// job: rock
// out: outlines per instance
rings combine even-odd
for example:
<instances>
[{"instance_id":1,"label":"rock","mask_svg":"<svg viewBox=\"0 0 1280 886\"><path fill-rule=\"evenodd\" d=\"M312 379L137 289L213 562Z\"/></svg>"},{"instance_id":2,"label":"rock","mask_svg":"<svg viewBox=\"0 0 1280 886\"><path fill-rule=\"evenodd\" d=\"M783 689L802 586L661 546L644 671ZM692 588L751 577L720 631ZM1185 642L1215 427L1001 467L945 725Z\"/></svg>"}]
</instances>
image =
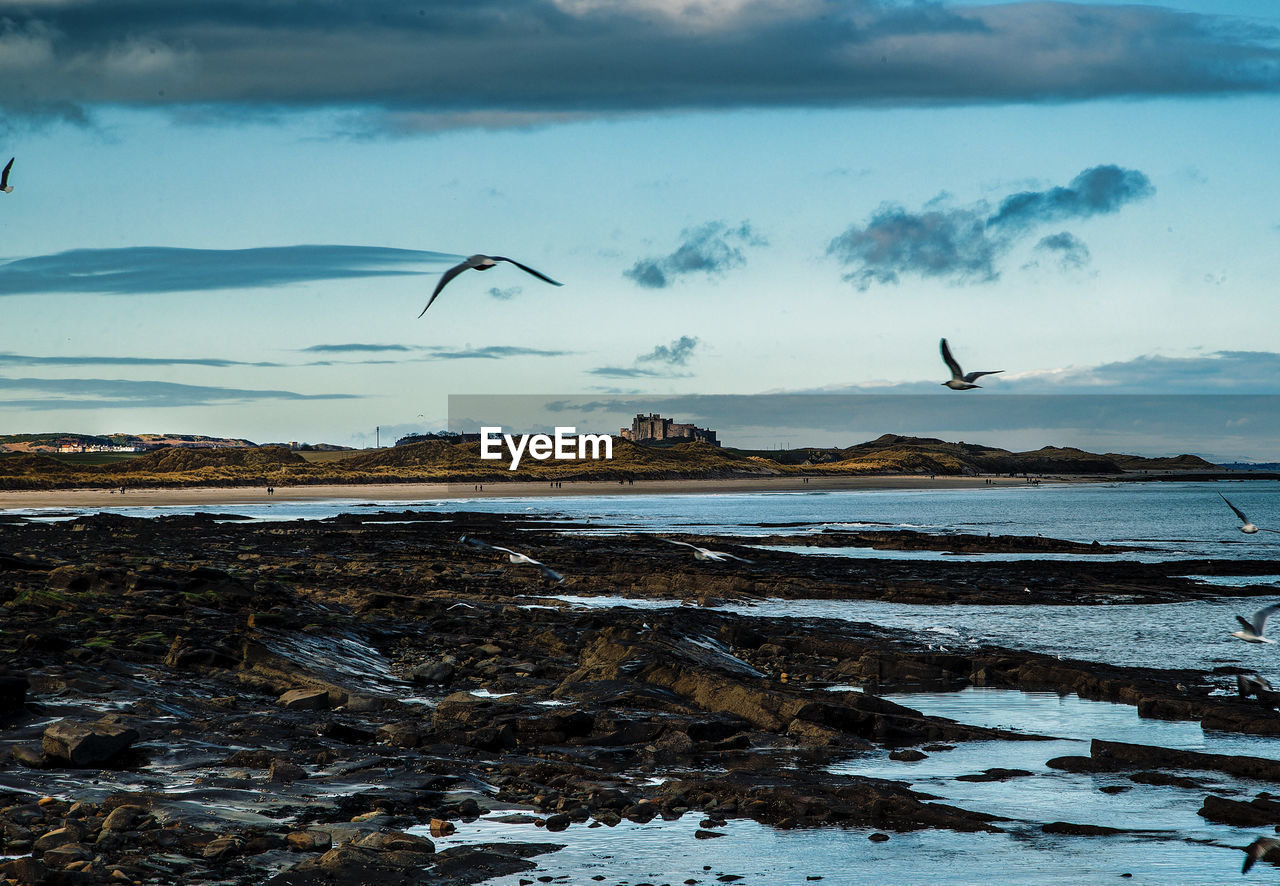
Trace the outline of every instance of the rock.
<instances>
[{"instance_id":1,"label":"rock","mask_svg":"<svg viewBox=\"0 0 1280 886\"><path fill-rule=\"evenodd\" d=\"M806 720L795 718L787 727L786 734L801 744L817 747L826 747L842 743L846 738L845 734L837 730Z\"/></svg>"},{"instance_id":2,"label":"rock","mask_svg":"<svg viewBox=\"0 0 1280 886\"><path fill-rule=\"evenodd\" d=\"M707 830L700 828L696 830L694 835L695 839L704 840L727 836L724 833Z\"/></svg>"},{"instance_id":3,"label":"rock","mask_svg":"<svg viewBox=\"0 0 1280 886\"><path fill-rule=\"evenodd\" d=\"M47 761L39 745L17 744L12 747L11 754L15 761L26 767L39 769L47 767Z\"/></svg>"},{"instance_id":4,"label":"rock","mask_svg":"<svg viewBox=\"0 0 1280 886\"><path fill-rule=\"evenodd\" d=\"M391 832L377 832L369 834L356 841L353 845L363 848L392 852L410 852L430 854L435 852L435 847L430 839L398 831Z\"/></svg>"},{"instance_id":5,"label":"rock","mask_svg":"<svg viewBox=\"0 0 1280 886\"><path fill-rule=\"evenodd\" d=\"M1280 761L1243 755L1222 755L1094 739L1091 744L1091 757L1108 763L1140 767L1146 769L1183 769L1220 771L1238 777L1269 781L1280 781Z\"/></svg>"},{"instance_id":6,"label":"rock","mask_svg":"<svg viewBox=\"0 0 1280 886\"><path fill-rule=\"evenodd\" d=\"M889 835L881 832L877 832L870 835L868 839L873 842L884 842L890 839Z\"/></svg>"},{"instance_id":7,"label":"rock","mask_svg":"<svg viewBox=\"0 0 1280 886\"><path fill-rule=\"evenodd\" d=\"M242 843L238 838L228 836L217 838L209 842L205 847L202 854L204 858L216 861L230 859L240 854Z\"/></svg>"},{"instance_id":8,"label":"rock","mask_svg":"<svg viewBox=\"0 0 1280 886\"><path fill-rule=\"evenodd\" d=\"M89 861L94 857L93 852L86 846L78 842L70 842L46 851L41 857L42 862L49 868L64 869L69 865L79 861Z\"/></svg>"},{"instance_id":9,"label":"rock","mask_svg":"<svg viewBox=\"0 0 1280 886\"><path fill-rule=\"evenodd\" d=\"M0 861L0 878L14 880L21 886L36 886L44 881L48 873L48 867L38 859L27 857Z\"/></svg>"},{"instance_id":10,"label":"rock","mask_svg":"<svg viewBox=\"0 0 1280 886\"><path fill-rule=\"evenodd\" d=\"M273 782L287 783L307 778L307 773L302 767L287 761L275 758L268 769L267 780Z\"/></svg>"},{"instance_id":11,"label":"rock","mask_svg":"<svg viewBox=\"0 0 1280 886\"><path fill-rule=\"evenodd\" d=\"M1031 771L1019 769L1009 769L996 767L985 770L981 773L958 776L956 781L977 782L988 782L1005 781L1012 778L1031 776Z\"/></svg>"},{"instance_id":12,"label":"rock","mask_svg":"<svg viewBox=\"0 0 1280 886\"><path fill-rule=\"evenodd\" d=\"M39 855L61 846L73 843L78 843L83 839L83 835L77 827L63 827L48 831L34 841L33 850Z\"/></svg>"},{"instance_id":13,"label":"rock","mask_svg":"<svg viewBox=\"0 0 1280 886\"><path fill-rule=\"evenodd\" d=\"M291 689L280 696L277 700L276 704L290 710L327 710L330 706L329 691L317 689Z\"/></svg>"},{"instance_id":14,"label":"rock","mask_svg":"<svg viewBox=\"0 0 1280 886\"><path fill-rule=\"evenodd\" d=\"M1247 802L1236 801L1212 795L1207 795L1198 814L1210 821L1242 827L1260 827L1280 823L1280 802L1264 794L1260 794L1252 800Z\"/></svg>"},{"instance_id":15,"label":"rock","mask_svg":"<svg viewBox=\"0 0 1280 886\"><path fill-rule=\"evenodd\" d=\"M111 811L103 821L101 826L104 831L122 831L134 829L139 820L149 814L143 807L135 805L122 805Z\"/></svg>"},{"instance_id":16,"label":"rock","mask_svg":"<svg viewBox=\"0 0 1280 886\"><path fill-rule=\"evenodd\" d=\"M317 830L293 831L286 836L286 843L291 850L299 852L323 852L331 848L332 838L328 832Z\"/></svg>"},{"instance_id":17,"label":"rock","mask_svg":"<svg viewBox=\"0 0 1280 886\"><path fill-rule=\"evenodd\" d=\"M914 762L926 759L928 755L916 749L909 748L892 751L889 755L889 759L896 761Z\"/></svg>"},{"instance_id":18,"label":"rock","mask_svg":"<svg viewBox=\"0 0 1280 886\"><path fill-rule=\"evenodd\" d=\"M1043 832L1053 834L1088 836L1107 836L1125 833L1123 830L1104 826L1063 822L1046 823L1042 828Z\"/></svg>"},{"instance_id":19,"label":"rock","mask_svg":"<svg viewBox=\"0 0 1280 886\"><path fill-rule=\"evenodd\" d=\"M548 831L553 832L563 831L570 826L571 820L567 814L561 813L549 816L545 821L545 826Z\"/></svg>"},{"instance_id":20,"label":"rock","mask_svg":"<svg viewBox=\"0 0 1280 886\"><path fill-rule=\"evenodd\" d=\"M42 747L46 756L77 766L89 766L109 761L132 746L141 737L136 730L115 724L101 722L93 723L84 723L68 720L63 720L47 728L43 734Z\"/></svg>"},{"instance_id":21,"label":"rock","mask_svg":"<svg viewBox=\"0 0 1280 886\"><path fill-rule=\"evenodd\" d=\"M453 665L442 662L437 662L420 666L414 669L410 674L411 681L418 684L433 685L448 685L452 680L456 671Z\"/></svg>"}]
</instances>

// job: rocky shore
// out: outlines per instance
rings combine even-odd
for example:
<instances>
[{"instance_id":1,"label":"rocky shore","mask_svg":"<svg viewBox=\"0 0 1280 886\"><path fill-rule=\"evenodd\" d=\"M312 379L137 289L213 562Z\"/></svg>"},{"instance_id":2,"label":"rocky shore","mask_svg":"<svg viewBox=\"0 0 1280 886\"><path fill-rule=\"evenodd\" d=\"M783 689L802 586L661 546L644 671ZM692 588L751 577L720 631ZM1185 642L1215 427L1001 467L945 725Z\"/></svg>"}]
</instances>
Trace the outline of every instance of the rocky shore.
<instances>
[{"instance_id":1,"label":"rocky shore","mask_svg":"<svg viewBox=\"0 0 1280 886\"><path fill-rule=\"evenodd\" d=\"M931 717L878 696L879 692L988 686L1056 691L1135 706L1143 717L1197 721L1215 730L1280 736L1280 715L1268 704L1219 691L1233 673L1122 668L988 646L942 653L901 632L845 622L744 616L695 605L782 597L989 603L1167 602L1210 596L1215 590L1178 576L1278 572L1276 562L1161 564L1021 561L983 564L980 582L947 562L833 559L740 547L733 538L680 537L752 560L710 564L649 536L579 534L575 525L512 516L402 513L307 522L245 523L214 514L147 520L101 515L60 523L0 522L0 883L466 884L531 870L565 830L695 816L708 839L737 817L783 829L841 826L897 831L999 832L1001 816L946 803L895 781L828 773L826 767L860 753L888 747L906 760L976 741L1038 741L1040 737ZM1204 761L1153 748L1101 744L1089 757L1064 758L1056 765L1184 780L1183 769L1242 767L1248 778L1280 780L1264 763ZM1265 797L1248 803L1208 795L1204 815L1212 820L1280 823L1279 805ZM528 830L526 839L464 844L450 838L457 825L492 815ZM590 609L561 603L550 594L605 594L684 601L664 609ZM555 585L536 569L457 542L462 534L533 553L566 576ZM1044 550L1050 539L963 539L964 550ZM997 766L974 780L1019 777ZM768 543L801 544L781 530ZM856 684L863 692L822 691Z\"/></svg>"}]
</instances>

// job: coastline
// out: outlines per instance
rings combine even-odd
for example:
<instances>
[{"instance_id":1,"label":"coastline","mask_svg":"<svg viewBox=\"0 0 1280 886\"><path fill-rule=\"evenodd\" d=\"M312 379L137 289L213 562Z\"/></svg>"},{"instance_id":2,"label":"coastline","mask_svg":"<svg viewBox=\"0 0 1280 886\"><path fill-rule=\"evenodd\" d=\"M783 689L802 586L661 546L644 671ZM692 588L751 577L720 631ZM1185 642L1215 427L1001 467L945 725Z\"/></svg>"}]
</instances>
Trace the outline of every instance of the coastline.
<instances>
[{"instance_id":1,"label":"coastline","mask_svg":"<svg viewBox=\"0 0 1280 886\"><path fill-rule=\"evenodd\" d=\"M1021 478L905 475L847 476L812 476L807 484L802 477L789 475L727 479L643 480L628 485L606 480L566 481L562 487L552 489L548 483L519 481L481 484L461 483L410 483L276 486L274 495L268 496L265 487L234 487L132 488L123 493L106 489L0 490L0 511L18 509L99 508L166 506L228 506L238 504L262 504L274 501L315 501L341 499L364 501L408 502L425 500L530 497L574 497L604 495L724 494L841 491L934 490L1027 486ZM1093 482L1108 479L1102 476L1044 478L1046 484Z\"/></svg>"}]
</instances>

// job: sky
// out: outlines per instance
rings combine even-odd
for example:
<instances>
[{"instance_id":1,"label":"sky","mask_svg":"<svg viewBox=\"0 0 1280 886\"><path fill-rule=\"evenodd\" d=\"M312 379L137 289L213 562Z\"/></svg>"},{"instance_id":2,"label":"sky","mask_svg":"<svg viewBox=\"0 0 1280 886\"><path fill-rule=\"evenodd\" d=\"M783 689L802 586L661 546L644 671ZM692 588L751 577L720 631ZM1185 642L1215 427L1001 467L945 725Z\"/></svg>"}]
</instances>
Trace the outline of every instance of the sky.
<instances>
[{"instance_id":1,"label":"sky","mask_svg":"<svg viewBox=\"0 0 1280 886\"><path fill-rule=\"evenodd\" d=\"M448 425L450 395L685 398L709 395L1183 395L1197 430L1127 431L1133 451L1280 461L1280 435L1241 433L1280 389L1280 300L1274 284L1280 247L1280 8L1267 0L1169 0L1165 2L890 2L886 0L474 0L467 2L152 0L0 0L0 163L14 155L10 193L0 193L0 432L182 433L365 446ZM564 284L555 288L508 264L458 275L419 319L442 271L474 252L515 258ZM965 369L1003 369L976 391L949 392L937 343L945 336ZM1054 410L1047 405L1016 432L1001 422L964 432L975 441L1029 445ZM1056 445L1099 444L1099 430L1077 423L1052 430ZM856 422L811 442L853 444L874 430ZM1240 414L1227 419L1203 399L1236 395ZM957 430L923 415L913 432ZM760 445L768 430L727 443Z\"/></svg>"}]
</instances>

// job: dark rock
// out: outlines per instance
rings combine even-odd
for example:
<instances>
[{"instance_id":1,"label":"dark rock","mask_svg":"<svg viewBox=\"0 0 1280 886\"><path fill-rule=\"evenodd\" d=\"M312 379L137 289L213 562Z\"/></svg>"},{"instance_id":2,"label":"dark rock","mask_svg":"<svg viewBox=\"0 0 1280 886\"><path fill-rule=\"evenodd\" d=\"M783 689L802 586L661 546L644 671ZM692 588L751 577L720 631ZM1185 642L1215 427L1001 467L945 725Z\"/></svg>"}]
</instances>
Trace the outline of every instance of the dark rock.
<instances>
[{"instance_id":1,"label":"dark rock","mask_svg":"<svg viewBox=\"0 0 1280 886\"><path fill-rule=\"evenodd\" d=\"M27 691L29 687L29 681L25 676L8 674L0 674L0 713L20 709L24 704Z\"/></svg>"},{"instance_id":2,"label":"dark rock","mask_svg":"<svg viewBox=\"0 0 1280 886\"><path fill-rule=\"evenodd\" d=\"M1272 825L1280 822L1280 801L1275 800L1266 795L1260 795L1247 802L1236 801L1213 795L1207 795L1198 814L1211 821L1242 827L1256 827Z\"/></svg>"},{"instance_id":3,"label":"dark rock","mask_svg":"<svg viewBox=\"0 0 1280 886\"><path fill-rule=\"evenodd\" d=\"M1029 770L1000 768L996 767L985 770L981 773L958 776L956 781L977 782L991 782L1004 781L1014 778L1032 776Z\"/></svg>"},{"instance_id":4,"label":"dark rock","mask_svg":"<svg viewBox=\"0 0 1280 886\"><path fill-rule=\"evenodd\" d=\"M45 756L77 766L89 766L109 761L131 747L141 737L136 730L117 724L101 722L87 723L64 720L49 726L43 734L42 745Z\"/></svg>"},{"instance_id":5,"label":"dark rock","mask_svg":"<svg viewBox=\"0 0 1280 886\"><path fill-rule=\"evenodd\" d=\"M868 839L873 842L884 842L890 839L889 835L881 832L877 832L870 835Z\"/></svg>"},{"instance_id":6,"label":"dark rock","mask_svg":"<svg viewBox=\"0 0 1280 886\"><path fill-rule=\"evenodd\" d=\"M1042 829L1045 833L1082 836L1106 836L1122 834L1123 830L1104 826L1063 822L1059 821L1043 825Z\"/></svg>"},{"instance_id":7,"label":"dark rock","mask_svg":"<svg viewBox=\"0 0 1280 886\"><path fill-rule=\"evenodd\" d=\"M897 761L913 762L927 759L928 755L914 748L908 748L892 751L889 755L889 759Z\"/></svg>"},{"instance_id":8,"label":"dark rock","mask_svg":"<svg viewBox=\"0 0 1280 886\"><path fill-rule=\"evenodd\" d=\"M280 706L290 710L327 710L330 706L329 691L318 689L299 689L286 690L275 702Z\"/></svg>"}]
</instances>

